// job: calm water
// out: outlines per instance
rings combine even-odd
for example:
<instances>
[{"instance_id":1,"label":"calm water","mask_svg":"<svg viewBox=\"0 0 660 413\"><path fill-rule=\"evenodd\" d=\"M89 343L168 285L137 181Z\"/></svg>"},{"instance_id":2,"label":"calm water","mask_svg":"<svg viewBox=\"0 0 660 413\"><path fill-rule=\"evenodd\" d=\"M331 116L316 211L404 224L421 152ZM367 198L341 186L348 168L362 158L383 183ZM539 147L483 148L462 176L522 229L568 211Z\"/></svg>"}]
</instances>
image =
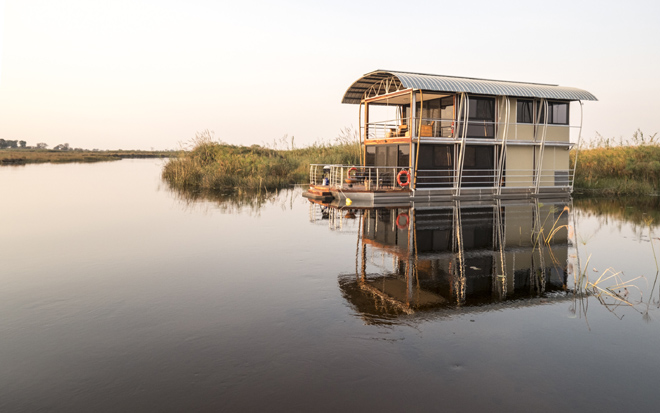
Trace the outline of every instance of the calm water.
<instances>
[{"instance_id":1,"label":"calm water","mask_svg":"<svg viewBox=\"0 0 660 413\"><path fill-rule=\"evenodd\" d=\"M128 160L112 163L0 167L0 269L0 411L373 411L617 411L634 408L653 412L660 401L655 380L660 369L660 296L654 252L660 254L657 202L651 199L641 209L615 203L592 201L442 205L374 210L324 210L300 197L301 190L290 190L245 204L235 200L191 201L171 193L160 180L160 160ZM574 294L580 267L597 287L588 294ZM559 228L546 245L533 240Z\"/></svg>"}]
</instances>

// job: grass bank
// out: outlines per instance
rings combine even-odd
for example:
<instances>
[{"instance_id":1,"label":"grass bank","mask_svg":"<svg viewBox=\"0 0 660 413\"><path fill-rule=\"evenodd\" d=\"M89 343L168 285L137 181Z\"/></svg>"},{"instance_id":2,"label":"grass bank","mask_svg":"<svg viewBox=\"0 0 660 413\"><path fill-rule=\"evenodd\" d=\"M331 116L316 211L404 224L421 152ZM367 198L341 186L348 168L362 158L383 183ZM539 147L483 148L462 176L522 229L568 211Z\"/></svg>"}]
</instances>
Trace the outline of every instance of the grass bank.
<instances>
[{"instance_id":1,"label":"grass bank","mask_svg":"<svg viewBox=\"0 0 660 413\"><path fill-rule=\"evenodd\" d=\"M107 151L88 151L72 150L68 151L37 149L2 149L0 152L0 165L18 165L30 163L64 163L87 162L98 162L111 161L129 158L163 158L173 156L176 152L160 151L131 151L127 150Z\"/></svg>"},{"instance_id":2,"label":"grass bank","mask_svg":"<svg viewBox=\"0 0 660 413\"><path fill-rule=\"evenodd\" d=\"M309 164L316 163L354 164L359 162L359 145L346 140L339 140L336 145L318 144L294 150L292 140L290 149L274 149L256 145L248 147L231 145L214 141L209 133L199 134L193 141L190 149L177 158L171 158L164 167L162 175L172 188L181 190L201 192L210 191L232 191L236 189L262 189L271 190L298 183L309 182Z\"/></svg>"},{"instance_id":3,"label":"grass bank","mask_svg":"<svg viewBox=\"0 0 660 413\"><path fill-rule=\"evenodd\" d=\"M293 148L293 142L281 141L288 149L277 149L277 144L272 148L256 145L248 147L231 145L213 140L211 134L207 132L200 134L191 142L190 149L166 163L162 175L173 189L197 192L212 191L232 191L236 189L264 189L271 190L293 184L309 182L309 164L319 163L332 164L359 164L359 145L350 130L345 130L334 145L320 144L298 149ZM614 144L610 141L601 139L590 146L579 151L575 182L575 195L628 196L660 194L660 142L655 140L655 135L646 137L638 130L629 141ZM571 165L576 154L573 150L571 156Z\"/></svg>"},{"instance_id":4,"label":"grass bank","mask_svg":"<svg viewBox=\"0 0 660 413\"><path fill-rule=\"evenodd\" d=\"M631 146L606 146L583 149L579 150L575 179L575 190L577 194L613 196L625 196L658 194L660 190L660 147L656 144L642 144ZM573 150L571 154L571 165L576 154Z\"/></svg>"}]
</instances>

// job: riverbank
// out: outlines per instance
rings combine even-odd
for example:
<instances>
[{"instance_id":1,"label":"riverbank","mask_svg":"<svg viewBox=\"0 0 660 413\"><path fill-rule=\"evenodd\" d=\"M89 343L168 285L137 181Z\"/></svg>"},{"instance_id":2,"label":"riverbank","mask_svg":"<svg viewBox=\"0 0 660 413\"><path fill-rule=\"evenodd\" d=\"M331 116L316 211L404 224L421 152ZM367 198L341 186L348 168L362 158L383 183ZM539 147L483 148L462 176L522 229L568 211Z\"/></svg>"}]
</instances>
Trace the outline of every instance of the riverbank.
<instances>
[{"instance_id":1,"label":"riverbank","mask_svg":"<svg viewBox=\"0 0 660 413\"><path fill-rule=\"evenodd\" d=\"M309 165L316 163L341 164L359 164L359 145L351 143L339 143L335 145L319 144L299 149L273 149L257 145L247 146L236 146L214 141L208 136L203 135L195 139L191 150L176 158L170 158L163 170L162 176L173 189L197 192L214 191L231 191L238 188L272 190L290 185L309 181Z\"/></svg>"},{"instance_id":2,"label":"riverbank","mask_svg":"<svg viewBox=\"0 0 660 413\"><path fill-rule=\"evenodd\" d=\"M166 158L175 156L178 152L162 151L146 151L132 150L100 151L73 150L67 151L39 149L4 149L0 151L0 165L20 165L30 163L64 163L87 162L100 162L111 161L129 158Z\"/></svg>"},{"instance_id":3,"label":"riverbank","mask_svg":"<svg viewBox=\"0 0 660 413\"><path fill-rule=\"evenodd\" d=\"M629 146L604 146L580 150L578 154L574 188L576 195L620 196L653 195L660 193L660 146L653 144L642 144ZM577 152L571 151L571 165Z\"/></svg>"},{"instance_id":4,"label":"riverbank","mask_svg":"<svg viewBox=\"0 0 660 413\"><path fill-rule=\"evenodd\" d=\"M181 156L169 159L161 175L174 189L197 192L212 191L231 191L238 188L271 190L289 185L309 182L309 165L317 163L330 164L360 164L359 144L346 140L334 145L319 144L299 149L273 149L257 145L248 147L231 145L213 141L210 136L202 134L194 140L189 151L182 152ZM579 151L575 182L575 195L598 196L625 196L652 195L660 193L660 147L653 140L611 147L607 141ZM571 151L571 165L574 161L577 151Z\"/></svg>"}]
</instances>

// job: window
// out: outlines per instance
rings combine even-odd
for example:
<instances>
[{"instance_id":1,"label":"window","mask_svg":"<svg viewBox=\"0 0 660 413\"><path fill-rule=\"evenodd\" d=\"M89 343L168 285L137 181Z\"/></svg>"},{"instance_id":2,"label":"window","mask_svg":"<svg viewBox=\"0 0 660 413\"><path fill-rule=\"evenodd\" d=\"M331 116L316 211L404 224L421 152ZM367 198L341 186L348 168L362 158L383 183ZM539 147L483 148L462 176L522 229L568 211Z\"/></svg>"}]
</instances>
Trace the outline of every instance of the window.
<instances>
[{"instance_id":1,"label":"window","mask_svg":"<svg viewBox=\"0 0 660 413\"><path fill-rule=\"evenodd\" d=\"M469 97L469 120L477 120L488 121L493 122L495 117L494 114L494 108L495 102L493 98Z\"/></svg>"},{"instance_id":2,"label":"window","mask_svg":"<svg viewBox=\"0 0 660 413\"><path fill-rule=\"evenodd\" d=\"M494 138L495 108L495 99L487 97L479 97L469 96L467 138Z\"/></svg>"},{"instance_id":3,"label":"window","mask_svg":"<svg viewBox=\"0 0 660 413\"><path fill-rule=\"evenodd\" d=\"M410 149L408 144L401 145L370 145L366 147L365 166L379 166L383 167L388 166L396 166L405 167L409 166L409 155Z\"/></svg>"},{"instance_id":4,"label":"window","mask_svg":"<svg viewBox=\"0 0 660 413\"><path fill-rule=\"evenodd\" d=\"M464 159L464 169L494 169L494 154L492 146L481 146L467 145L465 148Z\"/></svg>"},{"instance_id":5,"label":"window","mask_svg":"<svg viewBox=\"0 0 660 413\"><path fill-rule=\"evenodd\" d=\"M419 149L419 153L417 181L417 185L424 188L435 187L447 187L453 185L454 165L454 145L436 145L422 144Z\"/></svg>"},{"instance_id":6,"label":"window","mask_svg":"<svg viewBox=\"0 0 660 413\"><path fill-rule=\"evenodd\" d=\"M385 146L379 145L377 146L376 147L376 159L375 166L388 166L387 163L387 151Z\"/></svg>"},{"instance_id":7,"label":"window","mask_svg":"<svg viewBox=\"0 0 660 413\"><path fill-rule=\"evenodd\" d=\"M468 145L465 147L462 187L490 187L494 186L494 161L495 155L493 146Z\"/></svg>"},{"instance_id":8,"label":"window","mask_svg":"<svg viewBox=\"0 0 660 413\"><path fill-rule=\"evenodd\" d=\"M442 146L436 145L433 149L433 166L440 168L449 168L453 167L453 146Z\"/></svg>"},{"instance_id":9,"label":"window","mask_svg":"<svg viewBox=\"0 0 660 413\"><path fill-rule=\"evenodd\" d=\"M549 125L569 125L569 102L554 102L548 101L548 117L547 121ZM545 122L544 105L540 105L540 113L539 124L543 124Z\"/></svg>"},{"instance_id":10,"label":"window","mask_svg":"<svg viewBox=\"0 0 660 413\"><path fill-rule=\"evenodd\" d=\"M518 99L517 104L517 123L527 123L529 124L533 123L533 100L526 100Z\"/></svg>"},{"instance_id":11,"label":"window","mask_svg":"<svg viewBox=\"0 0 660 413\"><path fill-rule=\"evenodd\" d=\"M366 147L365 160L365 165L368 166L375 166L376 156L376 147L372 145Z\"/></svg>"},{"instance_id":12,"label":"window","mask_svg":"<svg viewBox=\"0 0 660 413\"><path fill-rule=\"evenodd\" d=\"M418 169L444 169L453 168L453 146L449 145L429 145L423 144L420 146Z\"/></svg>"},{"instance_id":13,"label":"window","mask_svg":"<svg viewBox=\"0 0 660 413\"><path fill-rule=\"evenodd\" d=\"M398 166L401 167L408 167L409 165L409 158L410 146L406 144L404 145L399 145L398 148Z\"/></svg>"}]
</instances>

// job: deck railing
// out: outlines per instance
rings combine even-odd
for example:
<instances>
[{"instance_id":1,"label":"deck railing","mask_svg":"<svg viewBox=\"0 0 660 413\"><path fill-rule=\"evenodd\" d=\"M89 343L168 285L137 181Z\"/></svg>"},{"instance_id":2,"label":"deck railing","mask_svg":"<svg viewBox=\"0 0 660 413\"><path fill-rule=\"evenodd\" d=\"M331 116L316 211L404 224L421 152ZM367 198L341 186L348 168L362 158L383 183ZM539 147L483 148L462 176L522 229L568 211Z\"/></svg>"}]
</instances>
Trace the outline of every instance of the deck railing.
<instances>
[{"instance_id":1,"label":"deck railing","mask_svg":"<svg viewBox=\"0 0 660 413\"><path fill-rule=\"evenodd\" d=\"M411 184L416 179L408 167L388 167L311 164L310 169L310 184L317 186L327 186L334 189L343 189L347 188L371 190L394 189L409 189L410 185L400 185L397 181L397 177L402 170L408 171ZM538 175L536 169L509 169L501 172L497 169L476 169L464 168L460 179L462 188L479 188L528 189L544 188L570 189L573 181L573 172L568 169L542 169ZM458 171L451 169L447 170L435 169L418 169L416 180L416 189L449 189L458 187ZM405 184L407 177L402 176L401 181Z\"/></svg>"},{"instance_id":2,"label":"deck railing","mask_svg":"<svg viewBox=\"0 0 660 413\"><path fill-rule=\"evenodd\" d=\"M449 118L415 118L411 127L409 118L405 118L369 122L366 126L368 132L367 139L385 139L401 137L425 137L455 139L461 139L463 121ZM558 124L520 123L513 121L506 122L498 121L470 120L467 124L467 137L490 139L501 141L502 137L498 135L497 129L508 128L507 135L511 138L517 134L518 126L525 127L533 127L537 129L546 127L574 129L579 129L579 126ZM540 137L533 134L524 140L536 141Z\"/></svg>"},{"instance_id":3,"label":"deck railing","mask_svg":"<svg viewBox=\"0 0 660 413\"><path fill-rule=\"evenodd\" d=\"M410 186L405 184L407 179L411 179L408 172L408 177L402 176L400 181L405 185L400 185L397 180L399 173L403 170L409 171L408 167L389 167L338 165L332 165L312 164L310 167L310 184L320 186L326 185L330 187L339 189L360 187L366 190L397 189L406 189Z\"/></svg>"}]
</instances>

